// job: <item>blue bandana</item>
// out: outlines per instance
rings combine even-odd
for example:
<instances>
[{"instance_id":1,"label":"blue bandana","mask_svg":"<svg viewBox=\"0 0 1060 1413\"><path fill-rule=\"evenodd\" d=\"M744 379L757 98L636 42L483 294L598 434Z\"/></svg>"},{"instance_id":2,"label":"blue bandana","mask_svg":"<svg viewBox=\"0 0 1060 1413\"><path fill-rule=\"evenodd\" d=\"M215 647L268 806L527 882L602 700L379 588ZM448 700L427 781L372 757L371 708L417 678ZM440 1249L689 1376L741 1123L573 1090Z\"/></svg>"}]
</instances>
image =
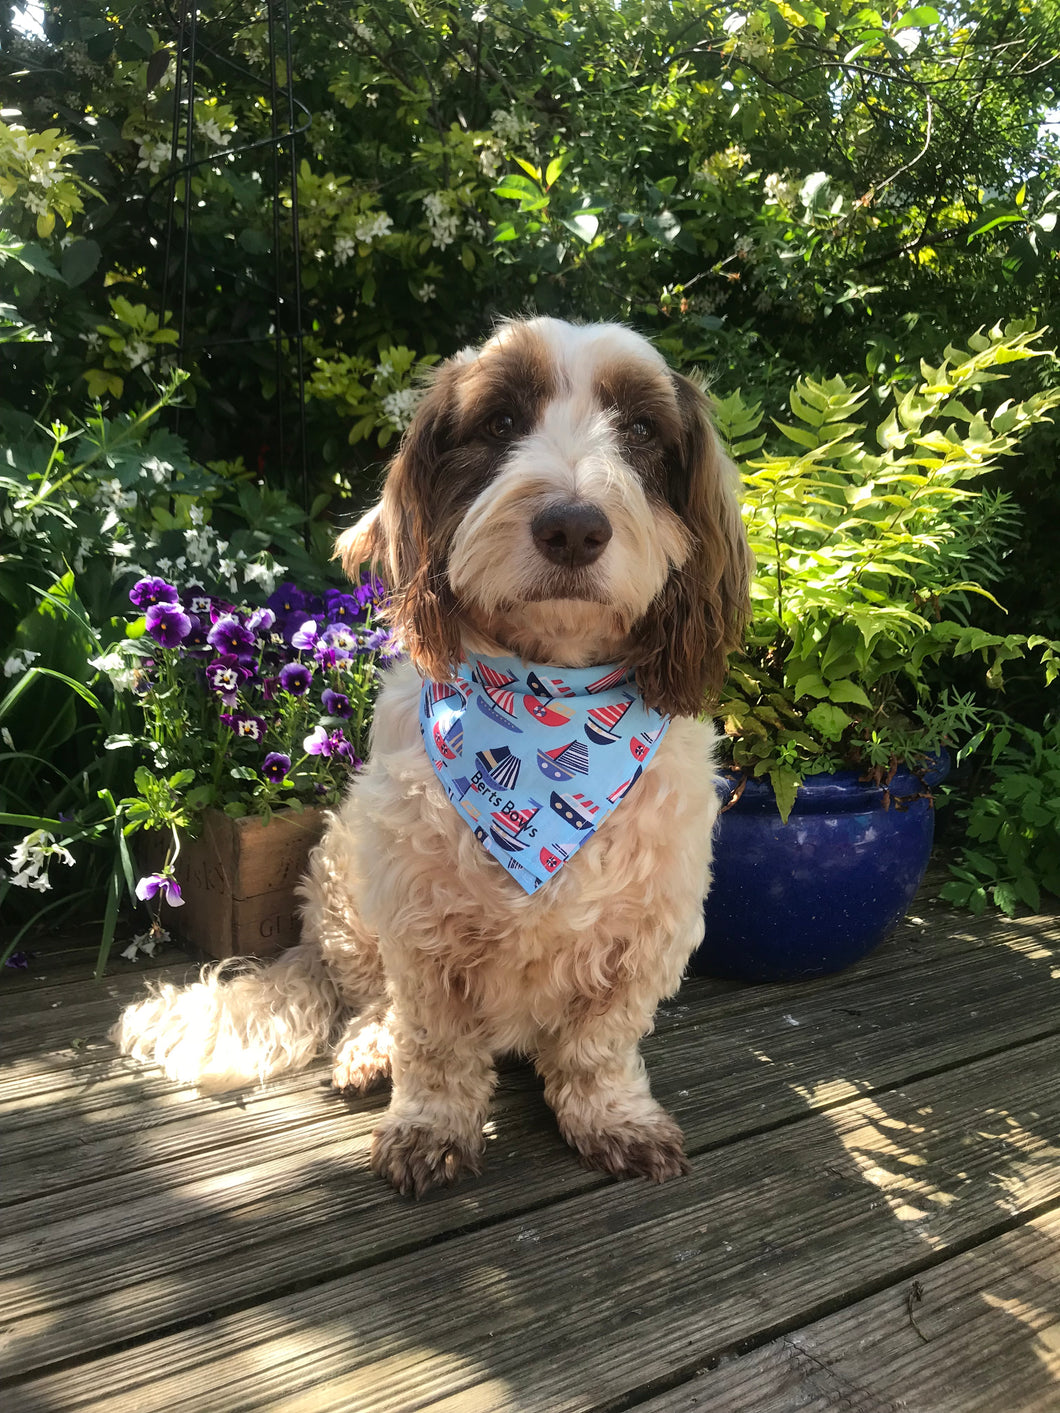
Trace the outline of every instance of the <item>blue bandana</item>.
<instances>
[{"instance_id":1,"label":"blue bandana","mask_svg":"<svg viewBox=\"0 0 1060 1413\"><path fill-rule=\"evenodd\" d=\"M624 668L585 668L527 667L517 659L471 656L463 675L450 682L425 682L421 695L420 726L428 757L451 802L488 852L504 866L527 893L533 893L577 851L631 790L652 758L669 726L669 718L646 707Z\"/></svg>"}]
</instances>

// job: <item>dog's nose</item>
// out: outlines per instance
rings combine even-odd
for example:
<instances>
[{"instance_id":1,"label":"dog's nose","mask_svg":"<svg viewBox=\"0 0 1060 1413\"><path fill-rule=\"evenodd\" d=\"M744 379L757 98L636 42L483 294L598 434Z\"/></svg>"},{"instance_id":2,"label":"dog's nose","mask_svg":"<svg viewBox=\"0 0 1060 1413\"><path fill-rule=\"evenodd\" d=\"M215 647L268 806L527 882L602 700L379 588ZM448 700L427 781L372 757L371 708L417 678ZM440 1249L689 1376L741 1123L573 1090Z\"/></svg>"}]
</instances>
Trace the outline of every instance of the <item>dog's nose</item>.
<instances>
[{"instance_id":1,"label":"dog's nose","mask_svg":"<svg viewBox=\"0 0 1060 1413\"><path fill-rule=\"evenodd\" d=\"M603 512L596 506L584 503L571 503L551 506L537 514L531 524L531 533L535 543L545 558L558 565L571 568L582 567L592 563L599 557L612 537L612 526Z\"/></svg>"}]
</instances>

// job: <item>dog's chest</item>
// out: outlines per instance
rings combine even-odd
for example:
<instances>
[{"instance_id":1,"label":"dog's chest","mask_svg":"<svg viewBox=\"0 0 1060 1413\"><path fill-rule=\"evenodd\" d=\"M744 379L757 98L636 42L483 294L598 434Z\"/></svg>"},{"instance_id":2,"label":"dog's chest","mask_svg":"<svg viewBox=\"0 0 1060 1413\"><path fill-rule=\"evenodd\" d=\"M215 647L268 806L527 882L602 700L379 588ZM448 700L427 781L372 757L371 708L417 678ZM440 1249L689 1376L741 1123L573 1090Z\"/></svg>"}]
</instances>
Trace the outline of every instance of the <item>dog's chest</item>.
<instances>
[{"instance_id":1,"label":"dog's chest","mask_svg":"<svg viewBox=\"0 0 1060 1413\"><path fill-rule=\"evenodd\" d=\"M379 934L388 967L429 964L502 1026L532 1014L541 1024L563 1007L601 1004L646 968L679 974L709 878L710 835L717 809L712 760L713 732L709 725L688 719L675 719L652 764L621 804L550 880L529 896L486 851L436 779L419 737L414 698L407 690L389 695L373 746L373 762L355 791L364 920Z\"/></svg>"}]
</instances>

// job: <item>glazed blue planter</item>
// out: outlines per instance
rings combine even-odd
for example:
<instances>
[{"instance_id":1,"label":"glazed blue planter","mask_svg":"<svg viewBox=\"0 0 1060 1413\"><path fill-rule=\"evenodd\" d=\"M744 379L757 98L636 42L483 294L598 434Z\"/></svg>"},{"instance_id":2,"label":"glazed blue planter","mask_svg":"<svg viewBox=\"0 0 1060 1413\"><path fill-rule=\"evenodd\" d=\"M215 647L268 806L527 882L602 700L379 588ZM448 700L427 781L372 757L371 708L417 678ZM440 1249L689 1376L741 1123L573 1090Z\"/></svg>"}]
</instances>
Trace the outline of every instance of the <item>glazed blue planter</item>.
<instances>
[{"instance_id":1,"label":"glazed blue planter","mask_svg":"<svg viewBox=\"0 0 1060 1413\"><path fill-rule=\"evenodd\" d=\"M713 976L754 981L787 981L822 976L844 969L870 952L901 919L916 893L928 863L933 840L934 811L923 780L905 769L892 778L887 809L884 788L860 782L856 771L810 777L801 786L787 825L780 822L771 785L749 779L738 801L719 817L714 840L714 883L705 905L706 936L692 960L692 970ZM729 800L738 783L731 777L719 779L719 793ZM945 769L925 775L928 783L937 783Z\"/></svg>"}]
</instances>

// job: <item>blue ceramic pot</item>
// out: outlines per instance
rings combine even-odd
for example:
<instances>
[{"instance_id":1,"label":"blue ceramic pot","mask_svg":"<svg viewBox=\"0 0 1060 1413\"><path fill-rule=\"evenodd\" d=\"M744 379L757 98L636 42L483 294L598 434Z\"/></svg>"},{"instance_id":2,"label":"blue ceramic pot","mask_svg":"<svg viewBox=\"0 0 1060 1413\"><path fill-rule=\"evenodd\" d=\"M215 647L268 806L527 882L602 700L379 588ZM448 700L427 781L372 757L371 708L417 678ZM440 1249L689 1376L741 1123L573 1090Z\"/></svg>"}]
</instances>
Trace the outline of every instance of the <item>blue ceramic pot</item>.
<instances>
[{"instance_id":1,"label":"blue ceramic pot","mask_svg":"<svg viewBox=\"0 0 1060 1413\"><path fill-rule=\"evenodd\" d=\"M691 962L694 971L715 976L756 981L798 980L834 973L867 955L901 919L918 889L931 853L934 823L932 803L921 778L903 769L896 774L889 787L889 809L884 788L860 782L856 771L810 777L801 785L789 822L782 825L770 785L749 779L737 803L719 817L714 844L714 882L705 906L706 936ZM728 800L738 784L731 776L719 780L719 792ZM935 770L928 777L934 784L941 777Z\"/></svg>"}]
</instances>

